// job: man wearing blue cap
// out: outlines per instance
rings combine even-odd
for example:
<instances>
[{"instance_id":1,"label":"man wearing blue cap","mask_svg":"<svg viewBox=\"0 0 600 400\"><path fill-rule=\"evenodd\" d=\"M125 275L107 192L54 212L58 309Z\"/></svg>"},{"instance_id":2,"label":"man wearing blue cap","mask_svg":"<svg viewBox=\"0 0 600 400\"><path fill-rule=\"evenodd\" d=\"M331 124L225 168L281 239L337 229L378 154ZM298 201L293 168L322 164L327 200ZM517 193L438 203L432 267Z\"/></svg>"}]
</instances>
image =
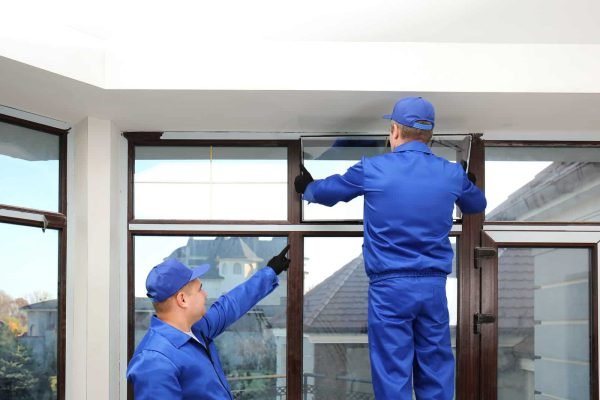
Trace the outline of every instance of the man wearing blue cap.
<instances>
[{"instance_id":1,"label":"man wearing blue cap","mask_svg":"<svg viewBox=\"0 0 600 400\"><path fill-rule=\"evenodd\" d=\"M126 379L133 384L135 400L159 399L164 400L213 400L234 399L222 368L213 339L236 321L278 286L278 275L288 268L290 261L285 255L289 249L289 245L267 263L268 268L262 268L246 281L219 298L206 311L205 304L207 295L199 278L209 269L208 263L191 269L175 259L171 258L156 266L149 273L146 281L147 295L152 299L156 314L152 318L150 328L138 346L128 366Z\"/></svg>"},{"instance_id":2,"label":"man wearing blue cap","mask_svg":"<svg viewBox=\"0 0 600 400\"><path fill-rule=\"evenodd\" d=\"M432 137L436 114L431 103L420 97L406 97L396 102L392 114L383 117L392 120L389 137L392 152L368 158L364 158L342 175L335 175L316 181L304 167L294 183L297 192L307 201L332 206L340 201L348 201L360 195L364 196L364 234L363 255L367 274L369 278L368 332L372 377L375 397L380 400L398 399L411 400L413 389L418 400L450 400L454 394L454 361L451 345L445 284L447 274L451 272L453 253L448 235L452 227L454 203L458 205L463 213L480 213L486 208L486 200L482 192L470 181L462 166L433 155L428 145Z\"/></svg>"}]
</instances>

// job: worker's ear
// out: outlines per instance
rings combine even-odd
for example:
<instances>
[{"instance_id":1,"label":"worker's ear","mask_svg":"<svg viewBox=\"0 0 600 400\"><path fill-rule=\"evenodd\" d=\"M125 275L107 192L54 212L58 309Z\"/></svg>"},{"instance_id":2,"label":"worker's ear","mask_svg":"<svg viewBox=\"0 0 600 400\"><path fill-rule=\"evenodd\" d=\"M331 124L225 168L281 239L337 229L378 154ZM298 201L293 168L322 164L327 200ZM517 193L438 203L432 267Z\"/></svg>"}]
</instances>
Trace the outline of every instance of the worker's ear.
<instances>
[{"instance_id":1,"label":"worker's ear","mask_svg":"<svg viewBox=\"0 0 600 400\"><path fill-rule=\"evenodd\" d=\"M401 129L399 125L395 123L392 123L391 126L390 130L390 134L392 139L397 140L400 138L400 129Z\"/></svg>"},{"instance_id":2,"label":"worker's ear","mask_svg":"<svg viewBox=\"0 0 600 400\"><path fill-rule=\"evenodd\" d=\"M182 290L181 290L175 294L175 300L178 306L182 308L186 308L188 304L187 304L185 292Z\"/></svg>"}]
</instances>

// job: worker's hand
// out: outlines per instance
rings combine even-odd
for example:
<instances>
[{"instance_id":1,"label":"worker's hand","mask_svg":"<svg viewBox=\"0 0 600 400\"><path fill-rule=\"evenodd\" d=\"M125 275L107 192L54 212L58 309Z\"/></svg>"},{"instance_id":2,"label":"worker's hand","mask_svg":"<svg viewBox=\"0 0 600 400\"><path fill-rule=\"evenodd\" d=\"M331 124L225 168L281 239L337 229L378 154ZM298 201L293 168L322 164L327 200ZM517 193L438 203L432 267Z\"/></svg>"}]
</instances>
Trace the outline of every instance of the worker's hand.
<instances>
[{"instance_id":1,"label":"worker's hand","mask_svg":"<svg viewBox=\"0 0 600 400\"><path fill-rule=\"evenodd\" d=\"M476 179L475 175L471 172L467 172L467 162L464 160L460 162L461 165L467 174L469 180L474 184L476 184Z\"/></svg>"},{"instance_id":2,"label":"worker's hand","mask_svg":"<svg viewBox=\"0 0 600 400\"><path fill-rule=\"evenodd\" d=\"M304 193L307 187L310 183L314 181L312 176L304 166L303 164L300 164L301 171L300 175L296 176L294 183L295 189L297 193L302 194Z\"/></svg>"},{"instance_id":3,"label":"worker's hand","mask_svg":"<svg viewBox=\"0 0 600 400\"><path fill-rule=\"evenodd\" d=\"M468 172L467 175L470 181L474 184L476 184L476 179L475 175L471 172Z\"/></svg>"},{"instance_id":4,"label":"worker's hand","mask_svg":"<svg viewBox=\"0 0 600 400\"><path fill-rule=\"evenodd\" d=\"M289 266L290 261L285 255L288 251L290 247L289 243L280 253L269 260L267 266L273 269L276 274L278 275L282 272L287 270Z\"/></svg>"}]
</instances>

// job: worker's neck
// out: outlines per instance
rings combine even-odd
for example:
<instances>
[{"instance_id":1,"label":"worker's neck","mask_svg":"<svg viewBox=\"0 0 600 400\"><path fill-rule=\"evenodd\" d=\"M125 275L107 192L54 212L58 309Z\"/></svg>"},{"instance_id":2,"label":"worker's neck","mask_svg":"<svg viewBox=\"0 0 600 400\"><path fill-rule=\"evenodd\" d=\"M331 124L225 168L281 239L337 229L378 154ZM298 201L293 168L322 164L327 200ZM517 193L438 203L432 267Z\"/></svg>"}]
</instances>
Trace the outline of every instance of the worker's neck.
<instances>
[{"instance_id":1,"label":"worker's neck","mask_svg":"<svg viewBox=\"0 0 600 400\"><path fill-rule=\"evenodd\" d=\"M408 139L398 138L397 141L396 140L392 149L392 151L396 149L398 147L411 141L413 140Z\"/></svg>"},{"instance_id":2,"label":"worker's neck","mask_svg":"<svg viewBox=\"0 0 600 400\"><path fill-rule=\"evenodd\" d=\"M192 323L182 316L169 314L157 314L157 317L162 321L170 325L183 332L190 332L191 330Z\"/></svg>"}]
</instances>

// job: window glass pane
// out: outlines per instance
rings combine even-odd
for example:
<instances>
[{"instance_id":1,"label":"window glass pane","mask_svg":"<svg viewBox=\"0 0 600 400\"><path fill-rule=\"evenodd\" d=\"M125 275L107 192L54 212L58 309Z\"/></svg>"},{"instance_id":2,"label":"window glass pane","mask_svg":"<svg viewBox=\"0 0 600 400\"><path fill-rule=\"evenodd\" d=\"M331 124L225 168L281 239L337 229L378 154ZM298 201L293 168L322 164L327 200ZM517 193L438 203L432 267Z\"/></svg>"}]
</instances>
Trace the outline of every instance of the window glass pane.
<instances>
[{"instance_id":1,"label":"window glass pane","mask_svg":"<svg viewBox=\"0 0 600 400\"><path fill-rule=\"evenodd\" d=\"M498 400L541 399L573 399L584 400L590 398L590 341L589 310L590 298L589 287L590 251L586 249L532 248L500 248L499 252L498 279Z\"/></svg>"},{"instance_id":2,"label":"window glass pane","mask_svg":"<svg viewBox=\"0 0 600 400\"><path fill-rule=\"evenodd\" d=\"M0 203L15 206L57 212L59 203L59 137L57 136L6 123L0 121L0 189Z\"/></svg>"},{"instance_id":3,"label":"window glass pane","mask_svg":"<svg viewBox=\"0 0 600 400\"><path fill-rule=\"evenodd\" d=\"M305 264L304 269L304 292L303 391L304 398L337 400L354 399L374 399L373 395L367 337L367 321L368 279L365 273L362 252L362 238L348 237L306 237L304 243ZM448 278L446 288L450 318L450 325L453 350L455 350L458 304L456 265ZM451 238L452 246L456 249L456 238Z\"/></svg>"},{"instance_id":4,"label":"window glass pane","mask_svg":"<svg viewBox=\"0 0 600 400\"><path fill-rule=\"evenodd\" d=\"M358 162L363 157L369 157L390 152L385 136L347 136L345 137L315 137L302 139L303 161L304 165L315 179L322 179L334 174L344 174L346 170ZM363 202L363 197L359 196L347 203L339 202L333 207L328 207L317 204L309 204L303 200L303 221L335 221L362 220ZM470 151L470 136L456 135L434 135L434 139L430 145L433 153L452 162L463 161L467 162ZM456 207L455 218L459 217Z\"/></svg>"},{"instance_id":5,"label":"window glass pane","mask_svg":"<svg viewBox=\"0 0 600 400\"><path fill-rule=\"evenodd\" d=\"M600 148L591 148L491 147L486 148L485 178L487 203L486 216L487 221L600 221Z\"/></svg>"},{"instance_id":6,"label":"window glass pane","mask_svg":"<svg viewBox=\"0 0 600 400\"><path fill-rule=\"evenodd\" d=\"M221 295L243 282L258 269L262 267L287 244L287 237L163 237L137 236L134 243L135 253L135 347L146 333L153 311L152 302L146 297L145 280L150 269L167 258L173 257L190 266L210 262L211 268L201 279L208 296L207 307ZM236 398L281 399L286 392L286 335L287 273L279 274L280 285L245 315L215 339L222 366Z\"/></svg>"},{"instance_id":7,"label":"window glass pane","mask_svg":"<svg viewBox=\"0 0 600 400\"><path fill-rule=\"evenodd\" d=\"M287 220L287 176L288 172L287 159L287 148L283 147L154 147L138 146L136 150L134 185L134 216L139 219L188 219L211 220Z\"/></svg>"},{"instance_id":8,"label":"window glass pane","mask_svg":"<svg viewBox=\"0 0 600 400\"><path fill-rule=\"evenodd\" d=\"M0 399L57 399L57 338L58 316L57 299L58 277L58 232L53 230L42 231L41 229L0 223L0 243L8 244L0 250Z\"/></svg>"}]
</instances>

